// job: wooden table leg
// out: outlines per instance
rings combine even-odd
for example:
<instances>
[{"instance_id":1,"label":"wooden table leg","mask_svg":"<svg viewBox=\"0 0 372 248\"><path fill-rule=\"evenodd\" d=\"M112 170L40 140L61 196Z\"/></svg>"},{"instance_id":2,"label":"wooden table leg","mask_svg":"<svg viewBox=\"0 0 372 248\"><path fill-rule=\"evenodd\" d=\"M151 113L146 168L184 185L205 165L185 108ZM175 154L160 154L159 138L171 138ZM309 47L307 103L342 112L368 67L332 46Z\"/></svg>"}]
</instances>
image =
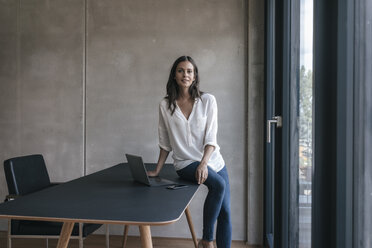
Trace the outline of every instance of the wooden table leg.
<instances>
[{"instance_id":1,"label":"wooden table leg","mask_svg":"<svg viewBox=\"0 0 372 248\"><path fill-rule=\"evenodd\" d=\"M110 237L109 228L109 224L106 224L106 235L105 233L106 241L106 248L109 248L110 246Z\"/></svg>"},{"instance_id":2,"label":"wooden table leg","mask_svg":"<svg viewBox=\"0 0 372 248\"><path fill-rule=\"evenodd\" d=\"M190 231L192 235L193 240L195 248L198 248L198 244L194 229L192 221L191 214L189 210L189 207L187 207L185 211L185 213L188 223Z\"/></svg>"},{"instance_id":3,"label":"wooden table leg","mask_svg":"<svg viewBox=\"0 0 372 248\"><path fill-rule=\"evenodd\" d=\"M124 230L123 237L122 248L125 248L126 246L128 233L129 229L129 225L124 225Z\"/></svg>"},{"instance_id":4,"label":"wooden table leg","mask_svg":"<svg viewBox=\"0 0 372 248\"><path fill-rule=\"evenodd\" d=\"M142 248L153 248L151 235L150 226L146 225L142 225L140 226L139 227L140 232L141 244Z\"/></svg>"},{"instance_id":5,"label":"wooden table leg","mask_svg":"<svg viewBox=\"0 0 372 248\"><path fill-rule=\"evenodd\" d=\"M58 248L67 248L74 225L74 222L64 222L58 242L57 247Z\"/></svg>"}]
</instances>

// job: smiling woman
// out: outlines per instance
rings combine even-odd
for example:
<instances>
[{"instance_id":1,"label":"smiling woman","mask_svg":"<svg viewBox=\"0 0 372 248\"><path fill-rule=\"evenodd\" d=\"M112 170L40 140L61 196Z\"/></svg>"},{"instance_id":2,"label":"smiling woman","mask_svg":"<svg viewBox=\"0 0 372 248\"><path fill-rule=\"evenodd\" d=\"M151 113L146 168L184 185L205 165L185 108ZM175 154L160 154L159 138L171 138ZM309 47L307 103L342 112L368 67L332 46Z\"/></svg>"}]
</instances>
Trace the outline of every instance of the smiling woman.
<instances>
[{"instance_id":1,"label":"smiling woman","mask_svg":"<svg viewBox=\"0 0 372 248\"><path fill-rule=\"evenodd\" d=\"M214 96L199 91L199 80L197 67L193 59L188 56L182 56L175 61L172 67L167 85L167 95L161 102L159 108L159 143L160 151L156 170L149 172L149 176L157 176L162 168L170 152L173 151L174 166L178 174L181 178L201 184L205 184L209 191L204 204L203 219L203 237L198 246L200 248L213 248L214 226L217 220L217 228L216 239L217 247L229 248L231 245L231 239L232 229L230 209L230 188L227 170L217 142L217 104Z\"/></svg>"}]
</instances>

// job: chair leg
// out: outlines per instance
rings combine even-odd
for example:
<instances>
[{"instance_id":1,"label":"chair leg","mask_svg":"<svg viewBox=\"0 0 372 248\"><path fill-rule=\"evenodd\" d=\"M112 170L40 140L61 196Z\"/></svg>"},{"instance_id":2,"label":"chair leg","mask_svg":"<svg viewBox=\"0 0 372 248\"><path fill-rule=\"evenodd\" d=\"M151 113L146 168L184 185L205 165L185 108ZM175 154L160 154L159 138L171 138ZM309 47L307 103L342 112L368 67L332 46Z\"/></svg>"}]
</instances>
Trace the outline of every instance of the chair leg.
<instances>
[{"instance_id":1,"label":"chair leg","mask_svg":"<svg viewBox=\"0 0 372 248\"><path fill-rule=\"evenodd\" d=\"M123 237L122 248L125 248L127 242L127 238L129 229L129 225L124 225L124 230Z\"/></svg>"},{"instance_id":2,"label":"chair leg","mask_svg":"<svg viewBox=\"0 0 372 248\"><path fill-rule=\"evenodd\" d=\"M110 246L109 241L110 243L109 230L109 224L106 224L106 248L109 248Z\"/></svg>"},{"instance_id":3,"label":"chair leg","mask_svg":"<svg viewBox=\"0 0 372 248\"><path fill-rule=\"evenodd\" d=\"M82 234L83 230L83 226L82 225L84 224L80 223L79 224L79 239L78 237L79 243L79 248L83 248L83 232Z\"/></svg>"},{"instance_id":4,"label":"chair leg","mask_svg":"<svg viewBox=\"0 0 372 248\"><path fill-rule=\"evenodd\" d=\"M198 248L198 244L194 229L192 221L191 214L189 210L189 207L187 207L185 211L185 213L188 223L190 231L192 235L193 240L195 248Z\"/></svg>"},{"instance_id":5,"label":"chair leg","mask_svg":"<svg viewBox=\"0 0 372 248\"><path fill-rule=\"evenodd\" d=\"M46 238L46 247L49 248L49 245L48 238Z\"/></svg>"},{"instance_id":6,"label":"chair leg","mask_svg":"<svg viewBox=\"0 0 372 248\"><path fill-rule=\"evenodd\" d=\"M12 244L11 243L11 219L9 219L8 221L8 225L7 240L7 247L10 248L11 248Z\"/></svg>"}]
</instances>

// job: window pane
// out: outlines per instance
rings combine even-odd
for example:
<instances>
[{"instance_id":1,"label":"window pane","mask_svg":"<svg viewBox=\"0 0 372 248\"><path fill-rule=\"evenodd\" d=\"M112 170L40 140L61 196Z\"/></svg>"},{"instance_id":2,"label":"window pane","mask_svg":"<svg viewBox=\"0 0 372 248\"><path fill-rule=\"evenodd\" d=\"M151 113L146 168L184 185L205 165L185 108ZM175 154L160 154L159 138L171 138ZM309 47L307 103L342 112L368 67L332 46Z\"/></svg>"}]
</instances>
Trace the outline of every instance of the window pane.
<instances>
[{"instance_id":1,"label":"window pane","mask_svg":"<svg viewBox=\"0 0 372 248\"><path fill-rule=\"evenodd\" d=\"M299 242L298 247L303 248L311 248L311 211L312 193L311 188L312 183L313 147L312 130L313 123L312 119L313 115L313 85L312 81L313 75L312 71L313 57L313 0L301 0L300 9L301 7L300 22L300 63L299 102L299 176L298 180L299 184Z\"/></svg>"}]
</instances>

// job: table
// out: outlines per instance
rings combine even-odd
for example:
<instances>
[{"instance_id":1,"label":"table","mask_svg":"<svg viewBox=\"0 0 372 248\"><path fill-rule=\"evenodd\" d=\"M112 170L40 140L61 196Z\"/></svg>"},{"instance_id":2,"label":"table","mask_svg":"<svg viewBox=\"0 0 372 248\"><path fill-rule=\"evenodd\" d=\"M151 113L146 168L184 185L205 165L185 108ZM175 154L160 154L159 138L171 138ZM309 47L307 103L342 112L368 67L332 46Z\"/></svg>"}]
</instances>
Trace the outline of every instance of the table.
<instances>
[{"instance_id":1,"label":"table","mask_svg":"<svg viewBox=\"0 0 372 248\"><path fill-rule=\"evenodd\" d=\"M179 220L185 211L195 245L196 239L192 227L191 216L187 208L199 187L196 183L181 180L177 175L172 165L165 165L160 175L165 178L170 179L176 182L188 185L188 187L176 190L168 190L165 186L155 187L146 186L133 181L127 164L123 163L77 179L21 197L15 200L0 204L0 218L32 220L59 221L64 223L61 232L57 248L67 248L74 223L80 222L85 223L110 224L139 225L142 247L151 248L152 244L150 226L170 224ZM156 164L145 164L152 169Z\"/></svg>"}]
</instances>

